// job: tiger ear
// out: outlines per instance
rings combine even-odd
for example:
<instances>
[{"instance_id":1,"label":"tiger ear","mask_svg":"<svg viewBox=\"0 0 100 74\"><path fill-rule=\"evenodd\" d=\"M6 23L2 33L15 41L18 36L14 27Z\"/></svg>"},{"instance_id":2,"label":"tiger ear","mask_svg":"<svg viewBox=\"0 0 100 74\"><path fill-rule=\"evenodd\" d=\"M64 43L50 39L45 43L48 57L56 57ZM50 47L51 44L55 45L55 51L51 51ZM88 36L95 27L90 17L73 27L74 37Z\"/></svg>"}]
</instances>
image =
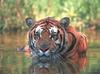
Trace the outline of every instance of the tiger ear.
<instances>
[{"instance_id":1,"label":"tiger ear","mask_svg":"<svg viewBox=\"0 0 100 74\"><path fill-rule=\"evenodd\" d=\"M70 18L68 17L63 17L60 21L60 25L65 28L69 26L68 25L70 24Z\"/></svg>"},{"instance_id":2,"label":"tiger ear","mask_svg":"<svg viewBox=\"0 0 100 74\"><path fill-rule=\"evenodd\" d=\"M25 22L28 27L31 27L35 22L35 20L34 20L30 17L29 17L25 19Z\"/></svg>"}]
</instances>

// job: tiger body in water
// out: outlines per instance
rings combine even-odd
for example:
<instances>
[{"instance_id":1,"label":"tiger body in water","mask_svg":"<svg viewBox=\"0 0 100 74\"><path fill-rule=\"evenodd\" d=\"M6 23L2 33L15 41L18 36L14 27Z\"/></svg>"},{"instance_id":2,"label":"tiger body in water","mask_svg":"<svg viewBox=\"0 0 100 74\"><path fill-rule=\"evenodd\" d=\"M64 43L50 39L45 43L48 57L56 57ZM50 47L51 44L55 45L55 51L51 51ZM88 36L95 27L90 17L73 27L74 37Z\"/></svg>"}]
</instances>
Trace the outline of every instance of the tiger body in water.
<instances>
[{"instance_id":1,"label":"tiger body in water","mask_svg":"<svg viewBox=\"0 0 100 74\"><path fill-rule=\"evenodd\" d=\"M32 22L33 20L31 18L27 18L26 21L27 25L30 26L31 24L27 37L28 35L28 43L24 48L25 52L26 50L25 54L29 56L30 54L32 57L32 64L29 69L29 74L79 74L81 69L86 65L87 61L86 55L87 47L87 37L83 34L79 32L77 32L74 28L69 25L70 23L70 21L68 17L63 18L59 21L49 17L38 21Z\"/></svg>"}]
</instances>

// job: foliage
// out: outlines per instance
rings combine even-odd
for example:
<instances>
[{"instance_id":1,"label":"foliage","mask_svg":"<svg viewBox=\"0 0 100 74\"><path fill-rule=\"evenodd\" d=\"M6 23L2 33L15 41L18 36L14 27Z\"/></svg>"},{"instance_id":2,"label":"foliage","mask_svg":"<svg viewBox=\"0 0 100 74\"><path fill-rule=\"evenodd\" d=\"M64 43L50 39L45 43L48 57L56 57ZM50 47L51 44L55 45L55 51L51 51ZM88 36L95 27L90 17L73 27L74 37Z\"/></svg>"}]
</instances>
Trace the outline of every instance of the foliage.
<instances>
[{"instance_id":1,"label":"foliage","mask_svg":"<svg viewBox=\"0 0 100 74\"><path fill-rule=\"evenodd\" d=\"M27 28L24 24L24 19L29 16L33 17L34 18L39 19L49 16L54 17L59 19L60 18L64 16L68 16L72 19L78 19L76 18L80 17L85 20L91 19L95 19L100 18L100 9L99 4L100 6L100 0L1 0L0 3L0 31L9 30L22 30Z\"/></svg>"}]
</instances>

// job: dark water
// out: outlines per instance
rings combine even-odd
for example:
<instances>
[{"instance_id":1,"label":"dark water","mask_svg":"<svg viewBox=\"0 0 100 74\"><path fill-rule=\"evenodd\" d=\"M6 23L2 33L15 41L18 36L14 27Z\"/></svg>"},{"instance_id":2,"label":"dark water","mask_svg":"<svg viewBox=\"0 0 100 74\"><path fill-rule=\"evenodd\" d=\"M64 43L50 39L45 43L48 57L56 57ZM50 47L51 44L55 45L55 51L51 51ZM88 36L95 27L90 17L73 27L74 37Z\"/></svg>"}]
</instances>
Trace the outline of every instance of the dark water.
<instances>
[{"instance_id":1,"label":"dark water","mask_svg":"<svg viewBox=\"0 0 100 74\"><path fill-rule=\"evenodd\" d=\"M31 58L29 58L25 57L24 53L22 52L17 52L16 49L18 47L24 46L25 44L26 33L4 33L6 34L1 34L0 37L0 74L26 74L26 70L27 71L29 66L31 63ZM100 40L99 39L100 35L97 36L97 32L96 35L93 36L92 34L92 38L90 35L87 37L91 37L89 39L91 38L90 42L91 44L90 46L91 48L88 48L88 54L87 52L88 61L88 65L82 70L81 74L100 74L100 47L99 49L100 42L99 44ZM92 47L91 46L91 45L95 45ZM96 44L96 48L95 46Z\"/></svg>"}]
</instances>

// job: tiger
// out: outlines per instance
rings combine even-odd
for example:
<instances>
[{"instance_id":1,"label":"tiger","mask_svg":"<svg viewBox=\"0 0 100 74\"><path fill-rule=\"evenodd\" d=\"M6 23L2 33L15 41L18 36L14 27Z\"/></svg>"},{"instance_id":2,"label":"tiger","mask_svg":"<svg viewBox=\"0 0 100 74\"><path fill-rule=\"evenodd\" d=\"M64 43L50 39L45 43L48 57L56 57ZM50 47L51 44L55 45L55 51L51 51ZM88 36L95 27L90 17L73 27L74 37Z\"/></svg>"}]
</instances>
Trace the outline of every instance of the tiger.
<instances>
[{"instance_id":1,"label":"tiger","mask_svg":"<svg viewBox=\"0 0 100 74\"><path fill-rule=\"evenodd\" d=\"M28 43L25 47L26 55L30 55L31 54L33 58L32 63L34 65L34 69L36 68L45 70L45 69L49 70L52 66L55 70L53 71L59 72L56 74L75 74L79 74L80 70L80 68L83 68L86 64L87 60L86 56L87 46L87 37L83 34L79 32L76 31L73 27L68 24L70 24L70 20L69 17L65 17L60 20L55 20L55 19L51 17L47 17L37 21L35 21L31 18L27 18L25 21L28 26L29 26L29 30L27 36ZM42 72L39 73L42 74ZM45 74L49 74L49 73L47 73ZM50 73L51 74L53 74L53 73Z\"/></svg>"}]
</instances>

